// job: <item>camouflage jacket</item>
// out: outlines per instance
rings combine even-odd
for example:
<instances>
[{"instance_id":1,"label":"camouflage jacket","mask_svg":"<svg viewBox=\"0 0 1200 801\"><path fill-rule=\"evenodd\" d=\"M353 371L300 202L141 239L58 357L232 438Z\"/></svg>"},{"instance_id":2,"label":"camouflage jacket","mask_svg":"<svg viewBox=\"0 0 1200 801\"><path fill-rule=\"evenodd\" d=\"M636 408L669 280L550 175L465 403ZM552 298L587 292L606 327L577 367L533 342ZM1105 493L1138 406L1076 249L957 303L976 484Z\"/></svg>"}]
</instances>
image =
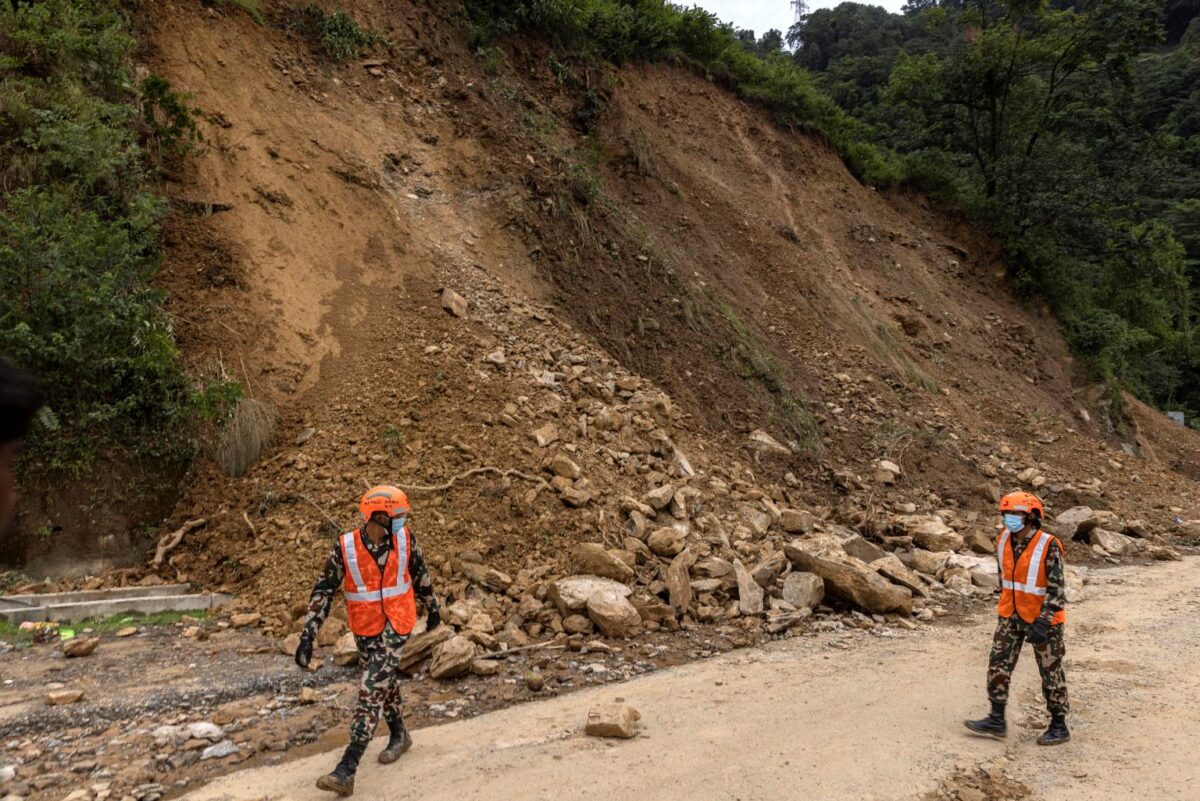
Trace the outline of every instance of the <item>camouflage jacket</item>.
<instances>
[{"instance_id":1,"label":"camouflage jacket","mask_svg":"<svg viewBox=\"0 0 1200 801\"><path fill-rule=\"evenodd\" d=\"M344 561L339 542L335 540L328 558L311 594L308 610L302 633L313 638L330 613L335 595L343 586L345 571ZM409 536L411 545L408 563L408 570L415 596L421 603L427 613L439 608L424 558L415 537L409 528ZM382 571L392 547L392 537L387 537L377 546L360 530L362 540Z\"/></svg>"}]
</instances>

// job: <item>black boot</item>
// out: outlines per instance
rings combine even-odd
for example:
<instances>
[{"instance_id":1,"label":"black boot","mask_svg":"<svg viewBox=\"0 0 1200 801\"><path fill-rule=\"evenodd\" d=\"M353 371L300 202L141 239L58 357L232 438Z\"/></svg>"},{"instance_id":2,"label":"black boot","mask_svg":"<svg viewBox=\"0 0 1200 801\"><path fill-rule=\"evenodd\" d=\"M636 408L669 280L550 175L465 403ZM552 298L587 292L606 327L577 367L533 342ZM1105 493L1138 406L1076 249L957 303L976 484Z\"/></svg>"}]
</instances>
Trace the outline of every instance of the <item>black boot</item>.
<instances>
[{"instance_id":1,"label":"black boot","mask_svg":"<svg viewBox=\"0 0 1200 801\"><path fill-rule=\"evenodd\" d=\"M383 764L389 764L398 760L412 745L412 740L402 720L388 722L390 733L389 740L386 747L378 754L378 761Z\"/></svg>"},{"instance_id":2,"label":"black boot","mask_svg":"<svg viewBox=\"0 0 1200 801\"><path fill-rule=\"evenodd\" d=\"M990 715L982 719L965 721L964 725L973 732L998 738L1004 738L1007 734L1007 727L1005 717L1005 707L1003 703L992 702Z\"/></svg>"},{"instance_id":3,"label":"black boot","mask_svg":"<svg viewBox=\"0 0 1200 801\"><path fill-rule=\"evenodd\" d=\"M317 788L333 792L340 796L344 797L352 795L354 790L354 779L357 767L365 748L351 744L346 749L341 760L331 773L318 779L316 783Z\"/></svg>"},{"instance_id":4,"label":"black boot","mask_svg":"<svg viewBox=\"0 0 1200 801\"><path fill-rule=\"evenodd\" d=\"M1065 721L1065 715L1053 715L1049 727L1037 740L1037 744L1045 746L1063 744L1070 740L1070 734Z\"/></svg>"}]
</instances>

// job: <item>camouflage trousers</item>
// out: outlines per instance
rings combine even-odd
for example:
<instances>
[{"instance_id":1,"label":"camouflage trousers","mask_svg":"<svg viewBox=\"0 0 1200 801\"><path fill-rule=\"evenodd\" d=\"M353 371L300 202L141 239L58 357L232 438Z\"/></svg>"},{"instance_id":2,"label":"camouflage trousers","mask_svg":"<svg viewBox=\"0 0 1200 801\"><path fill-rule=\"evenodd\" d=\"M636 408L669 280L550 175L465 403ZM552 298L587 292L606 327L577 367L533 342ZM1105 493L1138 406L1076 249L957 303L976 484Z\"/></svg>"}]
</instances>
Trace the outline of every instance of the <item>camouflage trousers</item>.
<instances>
[{"instance_id":1,"label":"camouflage trousers","mask_svg":"<svg viewBox=\"0 0 1200 801\"><path fill-rule=\"evenodd\" d=\"M1007 702L1011 678L1017 664L1021 649L1025 641L1028 627L1017 615L1010 618L999 617L990 655L987 677L987 690L990 701L1002 704ZM1043 693L1050 715L1065 715L1070 711L1063 662L1065 655L1064 625L1052 625L1047 644L1032 646L1040 674Z\"/></svg>"},{"instance_id":2,"label":"camouflage trousers","mask_svg":"<svg viewBox=\"0 0 1200 801\"><path fill-rule=\"evenodd\" d=\"M369 744L377 728L381 716L391 726L402 722L402 702L400 685L401 679L399 665L400 653L408 637L394 632L389 624L380 635L372 637L356 636L360 668L362 672L356 706L350 726L350 744L365 747Z\"/></svg>"}]
</instances>

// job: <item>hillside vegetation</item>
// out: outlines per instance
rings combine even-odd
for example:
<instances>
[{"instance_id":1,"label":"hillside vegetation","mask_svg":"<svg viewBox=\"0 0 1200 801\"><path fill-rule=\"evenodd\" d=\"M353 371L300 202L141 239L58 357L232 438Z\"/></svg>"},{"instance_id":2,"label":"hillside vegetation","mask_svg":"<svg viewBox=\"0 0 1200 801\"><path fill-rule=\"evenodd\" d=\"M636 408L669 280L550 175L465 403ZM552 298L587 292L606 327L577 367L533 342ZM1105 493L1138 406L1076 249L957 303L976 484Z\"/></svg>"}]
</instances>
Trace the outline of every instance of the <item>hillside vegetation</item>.
<instances>
[{"instance_id":1,"label":"hillside vegetation","mask_svg":"<svg viewBox=\"0 0 1200 801\"><path fill-rule=\"evenodd\" d=\"M966 211L1005 243L1008 263L1023 293L1044 295L1056 306L1069 342L1098 375L1161 406L1200 411L1200 341L1196 335L1200 303L1200 88L1200 5L1183 0L1092 0L1078 3L980 2L926 2L909 3L902 15L854 2L813 12L788 32L796 65L816 72L818 85L850 115L869 126L873 143L902 155L906 179Z\"/></svg>"}]
</instances>

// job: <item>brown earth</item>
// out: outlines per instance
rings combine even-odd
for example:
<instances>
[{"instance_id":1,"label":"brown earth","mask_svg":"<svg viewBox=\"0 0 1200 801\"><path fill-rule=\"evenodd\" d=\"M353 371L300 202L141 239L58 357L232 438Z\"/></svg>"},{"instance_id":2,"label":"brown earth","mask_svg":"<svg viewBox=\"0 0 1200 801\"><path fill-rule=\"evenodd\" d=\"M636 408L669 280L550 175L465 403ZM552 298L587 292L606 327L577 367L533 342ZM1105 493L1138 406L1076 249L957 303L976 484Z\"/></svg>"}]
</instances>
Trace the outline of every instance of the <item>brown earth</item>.
<instances>
[{"instance_id":1,"label":"brown earth","mask_svg":"<svg viewBox=\"0 0 1200 801\"><path fill-rule=\"evenodd\" d=\"M1045 309L1013 302L995 246L912 195L885 196L857 183L826 145L774 126L766 115L690 72L670 66L631 66L610 74L598 127L585 137L573 122L590 72L570 64L562 81L546 66L550 52L537 43L509 42L493 75L465 49L463 32L441 4L348 3L346 9L396 43L390 56L342 66L324 65L296 35L187 0L161 3L150 21L150 67L190 93L213 118L206 150L174 189L180 212L169 227L170 257L162 278L188 359L197 371L226 374L280 411L279 435L264 462L236 480L203 463L166 529L193 516L211 521L172 558L177 577L244 590L253 606L279 604L272 627L290 629L333 528L352 521L355 499L369 484L436 485L470 468L490 465L532 473L560 447L578 461L595 500L576 510L521 479L469 478L448 492L414 493L416 531L438 567L465 549L508 571L558 562L572 541L620 538L620 496L639 496L669 473L668 460L648 451L647 439L669 437L702 475L733 484L736 502L764 495L856 522L907 502L972 518L989 507L975 489L989 478L1007 490L1021 469L1035 467L1052 508L1083 502L1139 517L1170 535L1175 507L1194 518L1197 438L1135 402L1128 403L1129 449L1094 421L1107 419L1099 396L1085 385ZM797 446L795 455L762 459L746 445L745 433L760 427ZM901 464L905 475L895 488L871 486L872 461L886 457ZM467 320L443 312L436 291L452 285L473 304ZM556 447L537 448L528 433L549 421L560 430ZM605 409L626 415L614 431L596 432ZM504 365L482 361L501 349Z\"/></svg>"}]
</instances>

